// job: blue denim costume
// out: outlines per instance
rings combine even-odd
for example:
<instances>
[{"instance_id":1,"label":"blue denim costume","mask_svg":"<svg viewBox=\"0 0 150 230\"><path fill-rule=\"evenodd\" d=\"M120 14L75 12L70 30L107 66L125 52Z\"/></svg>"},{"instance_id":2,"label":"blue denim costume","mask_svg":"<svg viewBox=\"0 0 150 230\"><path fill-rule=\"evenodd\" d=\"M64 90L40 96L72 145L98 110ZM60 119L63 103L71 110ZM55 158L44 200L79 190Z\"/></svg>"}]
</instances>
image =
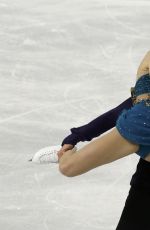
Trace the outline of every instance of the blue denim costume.
<instances>
[{"instance_id":1,"label":"blue denim costume","mask_svg":"<svg viewBox=\"0 0 150 230\"><path fill-rule=\"evenodd\" d=\"M138 144L139 144L139 150L135 153L137 154L142 158L144 159L150 152L150 99L146 99L139 102L129 109L123 109L122 113L121 113L116 122L116 127L120 134L125 138L133 143ZM150 93L150 78L149 74L146 74L139 78L136 83L134 88L134 92L136 96L146 93Z\"/></svg>"}]
</instances>

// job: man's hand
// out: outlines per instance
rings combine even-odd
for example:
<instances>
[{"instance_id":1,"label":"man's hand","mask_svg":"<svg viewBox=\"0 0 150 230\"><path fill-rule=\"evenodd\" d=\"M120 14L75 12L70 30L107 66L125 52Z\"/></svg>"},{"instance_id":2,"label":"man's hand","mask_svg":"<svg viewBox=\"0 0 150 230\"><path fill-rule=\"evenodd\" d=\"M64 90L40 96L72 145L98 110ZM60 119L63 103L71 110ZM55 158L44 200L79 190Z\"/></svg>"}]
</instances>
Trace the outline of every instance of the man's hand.
<instances>
[{"instance_id":1,"label":"man's hand","mask_svg":"<svg viewBox=\"0 0 150 230\"><path fill-rule=\"evenodd\" d=\"M59 150L57 154L58 154L58 158L60 159L64 153L65 152L74 148L74 146L70 144L64 144L60 150Z\"/></svg>"}]
</instances>

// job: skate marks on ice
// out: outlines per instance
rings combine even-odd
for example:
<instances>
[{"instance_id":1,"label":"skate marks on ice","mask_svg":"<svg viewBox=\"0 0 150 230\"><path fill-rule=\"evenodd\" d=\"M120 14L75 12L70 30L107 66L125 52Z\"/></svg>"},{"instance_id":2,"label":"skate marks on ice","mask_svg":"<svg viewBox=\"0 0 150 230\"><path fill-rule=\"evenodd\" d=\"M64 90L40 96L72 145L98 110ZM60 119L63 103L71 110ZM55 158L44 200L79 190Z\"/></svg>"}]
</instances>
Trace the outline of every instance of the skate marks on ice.
<instances>
[{"instance_id":1,"label":"skate marks on ice","mask_svg":"<svg viewBox=\"0 0 150 230\"><path fill-rule=\"evenodd\" d=\"M1 35L0 42L0 82L2 87L0 109L1 140L0 169L1 175L0 179L1 189L0 197L2 218L0 218L0 223L3 229L11 228L24 230L43 229L47 230L51 228L56 230L69 228L73 230L79 228L83 230L99 229L104 230L114 230L120 214L119 208L124 203L123 191L128 188L132 168L136 163L132 156L117 163L108 177L108 170L111 165L96 173L99 169L81 177L69 179L65 178L59 174L57 166L33 166L27 161L37 149L53 143L52 135L56 135L55 140L60 141L70 127L81 125L86 123L107 110L118 104L130 95L126 93L130 85L128 76L132 77L136 69L140 55L146 51L149 45L149 20L145 21L149 16L149 1L93 1L89 0L85 3L79 0L63 1L42 0L26 1L14 0L10 5L10 0L0 2ZM108 204L103 203L109 198ZM136 19L133 14L136 10ZM124 165L125 161L128 166ZM119 205L111 205L110 203Z\"/></svg>"}]
</instances>

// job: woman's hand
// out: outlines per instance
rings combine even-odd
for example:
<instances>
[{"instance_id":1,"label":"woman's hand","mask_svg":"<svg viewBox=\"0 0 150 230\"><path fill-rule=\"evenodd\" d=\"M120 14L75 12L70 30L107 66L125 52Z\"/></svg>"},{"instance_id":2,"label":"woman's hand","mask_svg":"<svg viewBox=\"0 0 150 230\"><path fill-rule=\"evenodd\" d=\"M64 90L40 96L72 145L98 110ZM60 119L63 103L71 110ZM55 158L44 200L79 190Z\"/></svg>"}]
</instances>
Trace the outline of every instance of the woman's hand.
<instances>
[{"instance_id":1,"label":"woman's hand","mask_svg":"<svg viewBox=\"0 0 150 230\"><path fill-rule=\"evenodd\" d=\"M65 152L74 148L74 146L70 144L64 144L60 150L59 150L57 154L58 154L58 158L61 158L64 153Z\"/></svg>"}]
</instances>

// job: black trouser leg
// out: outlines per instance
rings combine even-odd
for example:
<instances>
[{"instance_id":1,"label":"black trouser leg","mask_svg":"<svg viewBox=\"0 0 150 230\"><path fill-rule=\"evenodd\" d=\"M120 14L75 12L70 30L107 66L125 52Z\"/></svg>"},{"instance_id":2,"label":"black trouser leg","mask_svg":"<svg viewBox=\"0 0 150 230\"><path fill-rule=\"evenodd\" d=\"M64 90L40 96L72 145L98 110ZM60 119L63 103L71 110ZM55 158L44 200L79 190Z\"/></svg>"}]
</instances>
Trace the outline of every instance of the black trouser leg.
<instances>
[{"instance_id":1,"label":"black trouser leg","mask_svg":"<svg viewBox=\"0 0 150 230\"><path fill-rule=\"evenodd\" d=\"M136 173L134 174L130 183L131 187L129 191L128 197L127 197L124 208L122 213L117 227L116 230L150 230L150 163L145 161L142 159L140 159L139 164L138 162Z\"/></svg>"},{"instance_id":2,"label":"black trouser leg","mask_svg":"<svg viewBox=\"0 0 150 230\"><path fill-rule=\"evenodd\" d=\"M147 193L146 189L131 187L126 201L125 204L120 220L116 229L117 230L150 230L150 194L149 190Z\"/></svg>"}]
</instances>

